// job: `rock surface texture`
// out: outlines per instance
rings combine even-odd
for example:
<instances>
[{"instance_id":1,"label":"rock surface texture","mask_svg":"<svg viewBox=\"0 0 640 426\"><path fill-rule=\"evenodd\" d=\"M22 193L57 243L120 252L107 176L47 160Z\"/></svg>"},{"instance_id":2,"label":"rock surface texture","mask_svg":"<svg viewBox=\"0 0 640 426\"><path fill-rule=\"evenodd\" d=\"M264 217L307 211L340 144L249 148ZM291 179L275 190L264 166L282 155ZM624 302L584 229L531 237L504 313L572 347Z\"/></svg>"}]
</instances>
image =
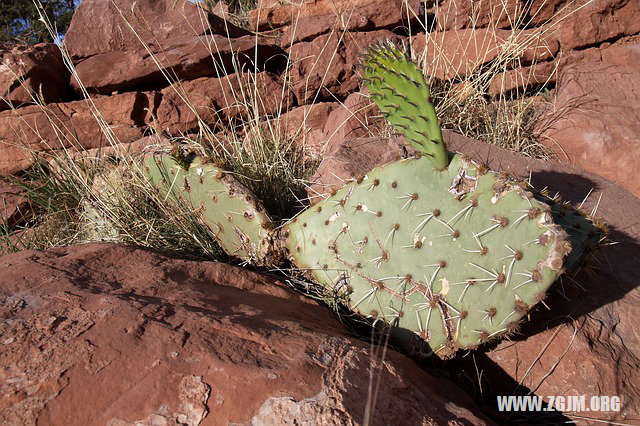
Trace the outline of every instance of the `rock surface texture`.
<instances>
[{"instance_id":1,"label":"rock surface texture","mask_svg":"<svg viewBox=\"0 0 640 426\"><path fill-rule=\"evenodd\" d=\"M365 412L372 355L368 344L350 337L327 309L299 296L274 279L224 264L175 260L141 250L105 244L92 244L44 251L27 251L0 258L0 329L2 337L0 356L0 422L7 424L55 423L74 424L319 424L361 424ZM456 419L456 424L490 424L463 391L444 379L435 379L402 355L389 351L380 365L382 387L373 414L374 424L442 424Z\"/></svg>"},{"instance_id":2,"label":"rock surface texture","mask_svg":"<svg viewBox=\"0 0 640 426\"><path fill-rule=\"evenodd\" d=\"M640 160L640 41L639 42L601 49L594 48L584 52L580 61L565 67L560 75L556 97L550 110L539 125L544 126L543 141L560 160L571 163L616 182L640 197L640 180L636 171Z\"/></svg>"},{"instance_id":3,"label":"rock surface texture","mask_svg":"<svg viewBox=\"0 0 640 426\"><path fill-rule=\"evenodd\" d=\"M65 68L60 51L54 44L44 43L33 46L10 45L0 46L0 100L0 111L34 103L34 99L41 99L45 103L64 101L68 95L68 72Z\"/></svg>"},{"instance_id":4,"label":"rock surface texture","mask_svg":"<svg viewBox=\"0 0 640 426\"><path fill-rule=\"evenodd\" d=\"M65 103L56 103L44 106L35 105L17 109L0 112L0 174L12 174L29 167L33 164L32 151L49 151L67 147L74 147L78 149L88 149L120 143L126 144L141 138L158 101L156 93L129 92L121 94ZM108 126L110 132L105 132L103 126Z\"/></svg>"}]
</instances>

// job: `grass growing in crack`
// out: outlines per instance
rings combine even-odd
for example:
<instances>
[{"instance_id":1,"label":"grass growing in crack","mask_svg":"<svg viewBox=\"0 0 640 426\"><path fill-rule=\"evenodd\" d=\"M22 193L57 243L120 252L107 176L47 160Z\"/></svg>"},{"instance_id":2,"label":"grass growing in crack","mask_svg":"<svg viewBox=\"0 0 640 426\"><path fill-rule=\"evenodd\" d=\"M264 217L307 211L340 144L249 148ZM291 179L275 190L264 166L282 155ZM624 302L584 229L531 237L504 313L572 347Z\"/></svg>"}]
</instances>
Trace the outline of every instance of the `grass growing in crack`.
<instances>
[{"instance_id":1,"label":"grass growing in crack","mask_svg":"<svg viewBox=\"0 0 640 426\"><path fill-rule=\"evenodd\" d=\"M234 173L238 180L253 192L263 203L265 208L270 215L278 221L292 217L304 204L306 182L311 176L318 162L309 162L305 157L304 150L296 145L296 140L261 129L256 126L250 126L243 141L237 138L233 132L226 134L233 148L224 157L224 168ZM243 149L239 146L244 145L248 147Z\"/></svg>"},{"instance_id":2,"label":"grass growing in crack","mask_svg":"<svg viewBox=\"0 0 640 426\"><path fill-rule=\"evenodd\" d=\"M29 249L45 249L53 247L95 241L110 241L150 248L163 253L187 258L204 259L227 259L218 248L214 238L188 207L159 195L149 186L142 175L108 159L81 159L64 151L47 158L35 152L36 162L25 177L13 181L23 189L37 214L33 222L9 231L6 226L0 238L0 249L7 252Z\"/></svg>"},{"instance_id":3,"label":"grass growing in crack","mask_svg":"<svg viewBox=\"0 0 640 426\"><path fill-rule=\"evenodd\" d=\"M539 95L533 96L521 96L492 98L480 92L465 97L452 81L443 81L432 79L431 86L437 112L443 129L447 129L478 140L497 145L528 157L550 159L547 148L541 143L538 136L542 129L538 125L539 114L544 110L546 103Z\"/></svg>"}]
</instances>

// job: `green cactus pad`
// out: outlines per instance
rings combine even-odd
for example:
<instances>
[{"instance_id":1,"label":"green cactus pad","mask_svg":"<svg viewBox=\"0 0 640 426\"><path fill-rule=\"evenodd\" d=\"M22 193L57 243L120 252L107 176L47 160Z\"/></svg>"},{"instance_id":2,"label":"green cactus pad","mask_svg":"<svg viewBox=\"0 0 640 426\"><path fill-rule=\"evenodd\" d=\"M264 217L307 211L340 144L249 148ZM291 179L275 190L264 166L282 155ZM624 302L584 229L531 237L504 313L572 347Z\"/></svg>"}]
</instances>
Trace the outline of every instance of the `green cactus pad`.
<instances>
[{"instance_id":1,"label":"green cactus pad","mask_svg":"<svg viewBox=\"0 0 640 426\"><path fill-rule=\"evenodd\" d=\"M150 181L165 196L174 195L178 202L185 202L200 215L203 223L211 230L222 249L229 254L256 265L271 264L269 257L275 252L272 248L273 241L272 222L262 206L248 190L226 171L212 164L204 164L197 158L188 165L180 164L172 156L165 155L161 156L148 156L144 162L143 171Z\"/></svg>"},{"instance_id":2,"label":"green cactus pad","mask_svg":"<svg viewBox=\"0 0 640 426\"><path fill-rule=\"evenodd\" d=\"M565 232L552 222L549 207L515 184L456 155L447 169L437 170L425 156L389 163L348 184L330 197L301 214L285 231L287 249L294 263L311 274L315 280L330 289L344 292L352 309L368 317L381 318L396 325L396 335L409 344L416 334L426 340L435 353L443 358L451 357L457 348L472 348L495 337L512 332L531 307L544 298L546 291L563 269L563 258L570 250Z\"/></svg>"},{"instance_id":3,"label":"green cactus pad","mask_svg":"<svg viewBox=\"0 0 640 426\"><path fill-rule=\"evenodd\" d=\"M370 46L363 60L364 80L370 92L370 96L386 119L392 124L399 133L403 134L411 145L431 159L436 168L441 169L447 167L449 160L437 118L435 108L430 98L430 89L421 71L413 62L409 61L404 52L398 49L388 42Z\"/></svg>"}]
</instances>

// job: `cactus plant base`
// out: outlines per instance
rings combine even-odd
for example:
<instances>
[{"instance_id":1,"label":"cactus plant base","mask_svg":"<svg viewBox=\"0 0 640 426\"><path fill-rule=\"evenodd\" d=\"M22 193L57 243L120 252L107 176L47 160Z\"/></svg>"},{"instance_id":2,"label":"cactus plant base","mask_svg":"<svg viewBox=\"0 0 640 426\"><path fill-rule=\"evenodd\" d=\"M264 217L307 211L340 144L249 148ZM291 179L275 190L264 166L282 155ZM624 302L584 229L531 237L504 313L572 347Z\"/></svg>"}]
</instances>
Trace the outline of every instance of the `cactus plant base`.
<instances>
[{"instance_id":1,"label":"cactus plant base","mask_svg":"<svg viewBox=\"0 0 640 426\"><path fill-rule=\"evenodd\" d=\"M299 215L285 230L286 247L293 262L313 276L314 280L331 290L343 293L354 311L368 317L382 319L396 326L396 335L408 343L417 333L439 357L448 358L459 348L472 348L484 342L513 331L532 306L543 299L548 288L563 270L563 258L570 250L566 232L553 223L550 208L514 183L455 155L447 169L438 170L426 156L411 158L387 164L348 184L328 198Z\"/></svg>"}]
</instances>

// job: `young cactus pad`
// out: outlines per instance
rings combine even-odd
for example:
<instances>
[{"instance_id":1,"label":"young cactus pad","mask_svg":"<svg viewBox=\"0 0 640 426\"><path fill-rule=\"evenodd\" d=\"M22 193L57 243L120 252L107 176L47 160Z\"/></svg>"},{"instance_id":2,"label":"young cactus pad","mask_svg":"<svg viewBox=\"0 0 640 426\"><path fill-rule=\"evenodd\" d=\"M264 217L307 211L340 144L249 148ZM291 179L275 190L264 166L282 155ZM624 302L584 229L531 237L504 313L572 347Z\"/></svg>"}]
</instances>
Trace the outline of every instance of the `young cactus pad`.
<instances>
[{"instance_id":1,"label":"young cactus pad","mask_svg":"<svg viewBox=\"0 0 640 426\"><path fill-rule=\"evenodd\" d=\"M271 262L267 259L275 251L271 249L272 239L272 222L262 206L248 190L233 177L222 169L212 164L203 164L199 157L188 165L178 163L172 156L149 156L144 160L143 171L147 177L163 196L172 196L200 214L202 220L215 236L220 246L226 253L257 265L263 265Z\"/></svg>"},{"instance_id":2,"label":"young cactus pad","mask_svg":"<svg viewBox=\"0 0 640 426\"><path fill-rule=\"evenodd\" d=\"M430 98L430 89L422 73L414 63L408 60L405 54L387 41L369 48L363 60L364 80L370 92L370 96L386 119L393 125L398 132L404 135L408 142L424 155L428 156L436 167L440 169L447 167L449 160L437 118L435 108Z\"/></svg>"},{"instance_id":3,"label":"young cactus pad","mask_svg":"<svg viewBox=\"0 0 640 426\"><path fill-rule=\"evenodd\" d=\"M348 184L330 197L299 215L288 227L286 245L295 265L309 271L318 282L330 289L345 292L351 308L365 316L382 319L395 325L396 335L408 343L415 333L426 340L437 355L446 359L458 348L471 348L500 335L514 331L518 322L535 304L543 299L548 288L562 271L564 256L571 250L565 232L553 223L548 206L538 201L527 191L492 172L488 172L455 155L447 169L439 170L424 156L389 163Z\"/></svg>"}]
</instances>

